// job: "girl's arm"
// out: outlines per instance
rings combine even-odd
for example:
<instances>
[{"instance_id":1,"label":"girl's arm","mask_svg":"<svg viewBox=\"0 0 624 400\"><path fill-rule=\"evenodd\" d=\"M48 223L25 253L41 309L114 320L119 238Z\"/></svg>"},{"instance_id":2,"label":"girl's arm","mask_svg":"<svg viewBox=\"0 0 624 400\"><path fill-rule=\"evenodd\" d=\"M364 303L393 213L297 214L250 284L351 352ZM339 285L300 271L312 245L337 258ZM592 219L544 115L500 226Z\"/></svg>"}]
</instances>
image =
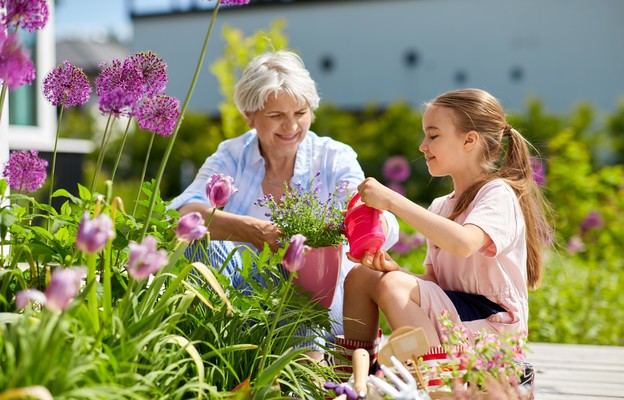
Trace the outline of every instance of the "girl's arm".
<instances>
[{"instance_id":1,"label":"girl's arm","mask_svg":"<svg viewBox=\"0 0 624 400\"><path fill-rule=\"evenodd\" d=\"M442 249L454 255L461 257L468 257L476 252L489 242L489 236L480 228L471 224L461 225L444 217L438 215L418 205L372 178L367 178L357 187L363 202L372 207L383 210L388 210L406 222Z\"/></svg>"}]
</instances>

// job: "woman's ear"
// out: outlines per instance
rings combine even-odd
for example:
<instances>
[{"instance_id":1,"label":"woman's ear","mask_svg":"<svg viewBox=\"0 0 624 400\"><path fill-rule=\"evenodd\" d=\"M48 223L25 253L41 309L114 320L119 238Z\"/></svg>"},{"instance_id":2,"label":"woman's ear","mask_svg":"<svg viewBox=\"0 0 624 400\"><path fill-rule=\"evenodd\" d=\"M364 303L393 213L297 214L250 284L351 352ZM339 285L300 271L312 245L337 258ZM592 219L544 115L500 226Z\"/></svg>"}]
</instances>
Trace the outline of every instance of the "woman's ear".
<instances>
[{"instance_id":1,"label":"woman's ear","mask_svg":"<svg viewBox=\"0 0 624 400\"><path fill-rule=\"evenodd\" d=\"M475 131L473 130L468 132L465 136L464 147L467 150L471 150L478 142L480 138L480 135Z\"/></svg>"},{"instance_id":2,"label":"woman's ear","mask_svg":"<svg viewBox=\"0 0 624 400\"><path fill-rule=\"evenodd\" d=\"M253 129L254 127L254 122L253 113L247 112L245 112L244 116L246 120L247 124L250 129Z\"/></svg>"}]
</instances>

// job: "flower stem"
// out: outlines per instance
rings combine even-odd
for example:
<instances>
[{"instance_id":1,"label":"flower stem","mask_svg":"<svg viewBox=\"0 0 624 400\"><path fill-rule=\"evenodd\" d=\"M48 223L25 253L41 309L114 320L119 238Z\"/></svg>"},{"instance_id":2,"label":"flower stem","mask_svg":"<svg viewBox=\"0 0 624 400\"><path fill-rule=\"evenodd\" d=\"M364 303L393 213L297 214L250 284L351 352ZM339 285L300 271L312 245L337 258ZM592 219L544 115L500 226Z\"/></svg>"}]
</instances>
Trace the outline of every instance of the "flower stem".
<instances>
[{"instance_id":1,"label":"flower stem","mask_svg":"<svg viewBox=\"0 0 624 400\"><path fill-rule=\"evenodd\" d=\"M285 288L276 313L273 318L273 322L271 328L267 334L265 342L260 348L264 350L260 362L257 375L260 375L264 369L265 364L269 354L271 354L271 349L274 333L282 313L284 305L287 300L288 295L292 286L294 275L293 273L290 273L288 282Z\"/></svg>"},{"instance_id":2,"label":"flower stem","mask_svg":"<svg viewBox=\"0 0 624 400\"><path fill-rule=\"evenodd\" d=\"M7 89L7 85L3 83L2 86L2 88L0 92L0 123L1 121L2 114L4 102L6 97Z\"/></svg>"},{"instance_id":3,"label":"flower stem","mask_svg":"<svg viewBox=\"0 0 624 400\"><path fill-rule=\"evenodd\" d=\"M111 124L112 116L112 112L108 118L105 129L103 134L102 141L100 148L100 152L98 156L97 163L92 182L90 190L92 195L93 194L101 166L103 161L105 150L106 144L107 134L112 123Z\"/></svg>"},{"instance_id":4,"label":"flower stem","mask_svg":"<svg viewBox=\"0 0 624 400\"><path fill-rule=\"evenodd\" d=\"M117 168L121 158L122 153L128 134L132 118L128 118L128 122L125 130L123 140L121 146L119 150L118 156L112 172L111 179L109 180L113 181L116 173Z\"/></svg>"},{"instance_id":5,"label":"flower stem","mask_svg":"<svg viewBox=\"0 0 624 400\"><path fill-rule=\"evenodd\" d=\"M175 127L173 133L166 149L158 171L155 185L154 185L150 199L143 229L140 239L144 237L148 229L150 220L153 212L156 198L158 194L158 188L162 180L163 173L171 153L182 121L187 107L194 90L205 56L207 47L221 2L221 0L217 0L205 38L202 47L194 75Z\"/></svg>"},{"instance_id":6,"label":"flower stem","mask_svg":"<svg viewBox=\"0 0 624 400\"><path fill-rule=\"evenodd\" d=\"M93 323L94 327L94 332L97 332L99 330L98 307L97 297L96 282L96 254L87 254L87 281L88 291L87 295L88 307L89 313Z\"/></svg>"},{"instance_id":7,"label":"flower stem","mask_svg":"<svg viewBox=\"0 0 624 400\"><path fill-rule=\"evenodd\" d=\"M152 146L154 141L155 135L156 134L152 133L144 163L141 177L135 202L132 214L134 217L135 215L139 199L141 195L142 189L142 185L145 178L147 168ZM152 189L156 191L157 186ZM147 227L147 220L146 225Z\"/></svg>"},{"instance_id":8,"label":"flower stem","mask_svg":"<svg viewBox=\"0 0 624 400\"><path fill-rule=\"evenodd\" d=\"M52 197L54 189L54 181L56 161L58 143L60 132L61 123L63 115L64 109L64 102L61 106L59 115L58 119L57 128L54 147L52 161L51 171L50 178L50 183L49 181L50 186L48 204L51 208ZM49 227L50 220L48 220L48 229Z\"/></svg>"}]
</instances>

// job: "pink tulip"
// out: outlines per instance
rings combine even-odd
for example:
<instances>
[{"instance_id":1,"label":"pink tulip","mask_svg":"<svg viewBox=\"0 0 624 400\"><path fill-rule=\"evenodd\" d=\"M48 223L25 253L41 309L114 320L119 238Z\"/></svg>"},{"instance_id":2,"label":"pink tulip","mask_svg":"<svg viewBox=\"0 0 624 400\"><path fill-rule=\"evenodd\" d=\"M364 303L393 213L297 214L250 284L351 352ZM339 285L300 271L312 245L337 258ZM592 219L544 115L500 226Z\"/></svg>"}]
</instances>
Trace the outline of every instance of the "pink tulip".
<instances>
[{"instance_id":1,"label":"pink tulip","mask_svg":"<svg viewBox=\"0 0 624 400\"><path fill-rule=\"evenodd\" d=\"M192 212L181 217L176 228L176 234L179 239L186 242L192 242L201 239L206 236L207 230L204 220L199 212Z\"/></svg>"},{"instance_id":2,"label":"pink tulip","mask_svg":"<svg viewBox=\"0 0 624 400\"><path fill-rule=\"evenodd\" d=\"M47 308L53 311L61 311L67 308L79 292L82 280L86 275L86 268L57 268L53 271L50 283L45 292L45 296L47 300L46 305Z\"/></svg>"},{"instance_id":3,"label":"pink tulip","mask_svg":"<svg viewBox=\"0 0 624 400\"><path fill-rule=\"evenodd\" d=\"M44 293L36 289L28 289L20 291L16 294L16 309L20 310L24 309L28 304L34 302L42 304L42 305L46 303L46 298Z\"/></svg>"},{"instance_id":4,"label":"pink tulip","mask_svg":"<svg viewBox=\"0 0 624 400\"><path fill-rule=\"evenodd\" d=\"M136 280L146 279L150 274L154 274L157 272L168 263L168 259L167 252L162 249L157 251L157 240L152 236L146 236L142 243L130 242L129 244L130 252L127 270L129 275Z\"/></svg>"},{"instance_id":5,"label":"pink tulip","mask_svg":"<svg viewBox=\"0 0 624 400\"><path fill-rule=\"evenodd\" d=\"M18 292L16 296L16 307L20 310L25 308L30 302L36 302L46 306L50 311L63 311L69 306L79 292L81 286L82 280L86 275L86 269L82 268L56 268L52 273L51 282L44 293L36 289L28 289Z\"/></svg>"},{"instance_id":6,"label":"pink tulip","mask_svg":"<svg viewBox=\"0 0 624 400\"><path fill-rule=\"evenodd\" d=\"M85 212L78 227L77 240L77 248L87 253L91 254L96 253L103 249L104 247L110 239L114 238L115 234L111 218L105 214L101 214L92 220L89 217L89 213Z\"/></svg>"},{"instance_id":7,"label":"pink tulip","mask_svg":"<svg viewBox=\"0 0 624 400\"><path fill-rule=\"evenodd\" d=\"M306 251L310 249L309 247L304 245L305 240L306 242L306 237L300 234L296 234L291 237L290 245L289 245L284 255L282 263L287 270L291 272L295 272L299 270L303 265L304 255Z\"/></svg>"},{"instance_id":8,"label":"pink tulip","mask_svg":"<svg viewBox=\"0 0 624 400\"><path fill-rule=\"evenodd\" d=\"M214 208L221 208L227 204L232 194L238 191L237 187L234 184L234 179L230 176L226 176L223 174L213 174L208 180L206 187L206 194Z\"/></svg>"}]
</instances>

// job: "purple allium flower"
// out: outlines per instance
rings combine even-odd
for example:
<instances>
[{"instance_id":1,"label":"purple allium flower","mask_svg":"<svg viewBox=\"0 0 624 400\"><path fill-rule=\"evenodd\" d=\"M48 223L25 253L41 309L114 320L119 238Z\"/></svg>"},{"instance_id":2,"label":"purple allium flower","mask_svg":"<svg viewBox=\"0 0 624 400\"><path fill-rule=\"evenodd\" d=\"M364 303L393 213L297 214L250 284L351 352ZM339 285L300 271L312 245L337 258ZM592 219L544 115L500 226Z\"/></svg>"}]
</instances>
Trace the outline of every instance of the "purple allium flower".
<instances>
[{"instance_id":1,"label":"purple allium flower","mask_svg":"<svg viewBox=\"0 0 624 400\"><path fill-rule=\"evenodd\" d=\"M583 234L589 231L587 230L600 228L604 226L604 221L601 215L598 211L593 211L588 213L584 220L582 221L581 226L581 233Z\"/></svg>"},{"instance_id":2,"label":"purple allium flower","mask_svg":"<svg viewBox=\"0 0 624 400\"><path fill-rule=\"evenodd\" d=\"M43 82L43 93L48 102L55 106L64 106L64 108L68 108L72 106L80 106L84 104L89 100L92 89L89 83L87 76L81 68L71 65L66 59L62 64L53 69L45 78Z\"/></svg>"},{"instance_id":3,"label":"purple allium flower","mask_svg":"<svg viewBox=\"0 0 624 400\"><path fill-rule=\"evenodd\" d=\"M35 77L35 68L29 57L29 52L20 44L19 39L16 34L12 33L7 34L4 30L0 29L0 82L6 85L9 90L13 90L20 87L31 83Z\"/></svg>"},{"instance_id":4,"label":"purple allium flower","mask_svg":"<svg viewBox=\"0 0 624 400\"><path fill-rule=\"evenodd\" d=\"M542 186L546 185L545 170L545 166L539 158L532 156L530 159L532 171L533 171L533 177L537 185Z\"/></svg>"},{"instance_id":5,"label":"purple allium flower","mask_svg":"<svg viewBox=\"0 0 624 400\"><path fill-rule=\"evenodd\" d=\"M406 190L403 184L394 181L390 181L387 185L387 187L400 194L403 196L406 196Z\"/></svg>"},{"instance_id":6,"label":"purple allium flower","mask_svg":"<svg viewBox=\"0 0 624 400\"><path fill-rule=\"evenodd\" d=\"M225 5L245 5L249 4L250 0L222 0L222 4Z\"/></svg>"},{"instance_id":7,"label":"purple allium flower","mask_svg":"<svg viewBox=\"0 0 624 400\"><path fill-rule=\"evenodd\" d=\"M303 244L306 240L306 237L300 234L296 234L291 237L290 244L287 249L284 255L282 262L284 266L289 272L295 272L302 268L305 252L311 249Z\"/></svg>"},{"instance_id":8,"label":"purple allium flower","mask_svg":"<svg viewBox=\"0 0 624 400\"><path fill-rule=\"evenodd\" d=\"M36 289L28 289L20 291L16 294L16 300L15 304L17 309L20 310L24 309L29 303L34 302L44 305L47 301L46 297L44 293Z\"/></svg>"},{"instance_id":9,"label":"purple allium flower","mask_svg":"<svg viewBox=\"0 0 624 400\"><path fill-rule=\"evenodd\" d=\"M6 7L6 14L2 16L1 21L3 24L17 28L19 27L27 30L31 32L35 30L44 28L47 22L49 14L49 11L45 0L0 0L0 8Z\"/></svg>"},{"instance_id":10,"label":"purple allium flower","mask_svg":"<svg viewBox=\"0 0 624 400\"><path fill-rule=\"evenodd\" d=\"M85 212L82 217L78 228L77 239L77 248L87 253L91 254L96 253L103 249L107 242L115 236L115 233L113 229L113 223L110 217L104 213L91 220L88 212Z\"/></svg>"},{"instance_id":11,"label":"purple allium flower","mask_svg":"<svg viewBox=\"0 0 624 400\"><path fill-rule=\"evenodd\" d=\"M129 57L128 62L135 65L139 72L140 70L144 96L152 97L164 91L168 80L166 70L167 66L165 62L154 53L152 51L136 53Z\"/></svg>"},{"instance_id":12,"label":"purple allium flower","mask_svg":"<svg viewBox=\"0 0 624 400\"><path fill-rule=\"evenodd\" d=\"M190 242L201 239L205 237L208 229L206 228L204 220L199 212L192 212L181 217L176 228L176 234L179 239L183 241Z\"/></svg>"},{"instance_id":13,"label":"purple allium flower","mask_svg":"<svg viewBox=\"0 0 624 400\"><path fill-rule=\"evenodd\" d=\"M208 180L206 187L206 194L214 208L220 208L226 205L233 194L238 191L237 187L234 184L234 179L230 176L226 176L223 174L212 174Z\"/></svg>"},{"instance_id":14,"label":"purple allium flower","mask_svg":"<svg viewBox=\"0 0 624 400\"><path fill-rule=\"evenodd\" d=\"M388 158L383 166L383 174L384 178L388 181L403 182L408 179L411 173L411 168L408 160L406 157L399 155Z\"/></svg>"},{"instance_id":15,"label":"purple allium flower","mask_svg":"<svg viewBox=\"0 0 624 400\"><path fill-rule=\"evenodd\" d=\"M581 237L575 235L575 236L571 237L568 243L566 248L568 252L570 255L574 255L581 252L584 252L586 249L585 245L581 238Z\"/></svg>"},{"instance_id":16,"label":"purple allium flower","mask_svg":"<svg viewBox=\"0 0 624 400\"><path fill-rule=\"evenodd\" d=\"M127 269L129 275L136 280L146 279L149 275L157 272L168 263L168 259L167 252L162 249L157 251L157 241L155 237L151 236L146 236L141 243L131 242L129 244L130 251Z\"/></svg>"},{"instance_id":17,"label":"purple allium flower","mask_svg":"<svg viewBox=\"0 0 624 400\"><path fill-rule=\"evenodd\" d=\"M166 137L170 136L173 132L180 114L180 104L177 98L158 93L155 97L149 97L144 100L137 113L136 116L139 127L144 130L148 130L159 135Z\"/></svg>"},{"instance_id":18,"label":"purple allium flower","mask_svg":"<svg viewBox=\"0 0 624 400\"><path fill-rule=\"evenodd\" d=\"M22 150L11 152L9 159L4 168L3 174L10 188L17 191L33 192L40 188L44 183L47 175L46 173L47 161L38 157L38 151L32 151Z\"/></svg>"},{"instance_id":19,"label":"purple allium flower","mask_svg":"<svg viewBox=\"0 0 624 400\"><path fill-rule=\"evenodd\" d=\"M112 114L116 117L122 116L132 116L135 107L138 102L144 95L142 73L138 66L127 59L123 62L115 58L110 64L104 63L100 64L101 71L96 80L96 92L99 97L99 110L104 114Z\"/></svg>"},{"instance_id":20,"label":"purple allium flower","mask_svg":"<svg viewBox=\"0 0 624 400\"><path fill-rule=\"evenodd\" d=\"M83 266L82 268L56 268L52 273L50 283L45 292L45 296L47 300L46 307L52 311L61 311L66 309L79 292L82 280L86 275L86 270Z\"/></svg>"}]
</instances>

